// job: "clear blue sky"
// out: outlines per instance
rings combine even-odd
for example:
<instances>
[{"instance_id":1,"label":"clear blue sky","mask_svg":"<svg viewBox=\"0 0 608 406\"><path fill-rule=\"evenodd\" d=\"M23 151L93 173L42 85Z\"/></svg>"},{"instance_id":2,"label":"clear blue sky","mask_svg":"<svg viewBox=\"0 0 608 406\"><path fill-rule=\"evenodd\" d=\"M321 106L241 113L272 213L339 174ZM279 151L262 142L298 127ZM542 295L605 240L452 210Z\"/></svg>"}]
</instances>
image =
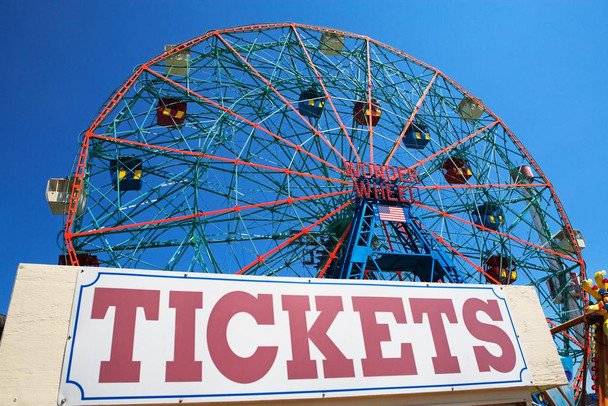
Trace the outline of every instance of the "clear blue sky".
<instances>
[{"instance_id":1,"label":"clear blue sky","mask_svg":"<svg viewBox=\"0 0 608 406\"><path fill-rule=\"evenodd\" d=\"M78 148L78 134L88 126L108 96L129 76L135 66L155 57L167 43L180 43L211 30L254 23L290 21L339 29L373 37L435 66L477 96L510 127L535 158L557 191L574 227L582 230L589 248L582 252L590 271L606 268L606 211L608 166L605 159L608 143L606 118L608 86L605 75L608 58L608 2L595 1L329 1L195 0L172 2L154 0L114 1L35 1L0 0L0 26L3 61L0 65L2 127L0 217L0 313L6 313L18 263L56 263L59 251L57 240L62 218L51 214L43 195L47 178L68 176Z\"/></svg>"}]
</instances>

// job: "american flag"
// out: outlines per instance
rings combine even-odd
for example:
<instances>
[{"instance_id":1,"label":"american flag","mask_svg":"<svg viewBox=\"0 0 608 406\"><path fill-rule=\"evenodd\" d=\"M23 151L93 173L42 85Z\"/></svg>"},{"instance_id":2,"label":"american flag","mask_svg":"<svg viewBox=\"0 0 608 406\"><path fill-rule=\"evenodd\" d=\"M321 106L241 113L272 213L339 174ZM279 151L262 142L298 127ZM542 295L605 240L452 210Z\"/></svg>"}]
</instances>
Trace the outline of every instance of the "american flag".
<instances>
[{"instance_id":1,"label":"american flag","mask_svg":"<svg viewBox=\"0 0 608 406\"><path fill-rule=\"evenodd\" d=\"M378 213L381 220L385 221L402 222L406 222L404 211L403 207L394 206L378 205Z\"/></svg>"}]
</instances>

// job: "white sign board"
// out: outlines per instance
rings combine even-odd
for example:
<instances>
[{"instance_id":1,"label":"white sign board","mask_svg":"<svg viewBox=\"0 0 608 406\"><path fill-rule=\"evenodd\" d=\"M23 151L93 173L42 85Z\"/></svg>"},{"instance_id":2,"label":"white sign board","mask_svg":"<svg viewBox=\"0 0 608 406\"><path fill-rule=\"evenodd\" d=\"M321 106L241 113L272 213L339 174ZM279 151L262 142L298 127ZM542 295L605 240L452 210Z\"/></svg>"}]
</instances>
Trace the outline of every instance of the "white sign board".
<instances>
[{"instance_id":1,"label":"white sign board","mask_svg":"<svg viewBox=\"0 0 608 406\"><path fill-rule=\"evenodd\" d=\"M335 397L530 386L531 379L506 302L499 286L256 277L158 272L115 271L85 268L78 278L58 400L66 405L196 402Z\"/></svg>"}]
</instances>

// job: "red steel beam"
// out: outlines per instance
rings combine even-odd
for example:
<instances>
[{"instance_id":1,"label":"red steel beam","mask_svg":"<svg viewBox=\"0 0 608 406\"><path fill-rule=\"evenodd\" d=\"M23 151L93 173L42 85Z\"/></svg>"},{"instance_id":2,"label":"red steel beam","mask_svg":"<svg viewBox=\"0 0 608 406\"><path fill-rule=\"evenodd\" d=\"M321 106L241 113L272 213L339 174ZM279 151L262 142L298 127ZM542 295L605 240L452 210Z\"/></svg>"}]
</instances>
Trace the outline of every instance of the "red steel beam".
<instances>
[{"instance_id":1,"label":"red steel beam","mask_svg":"<svg viewBox=\"0 0 608 406\"><path fill-rule=\"evenodd\" d=\"M470 184L460 185L445 185L423 186L408 186L408 188L422 190L427 190L460 189L465 189L488 188L527 188L548 187L548 184L540 183L536 183L532 184L486 184L474 185Z\"/></svg>"},{"instance_id":2,"label":"red steel beam","mask_svg":"<svg viewBox=\"0 0 608 406\"><path fill-rule=\"evenodd\" d=\"M103 234L115 231L120 231L133 228L144 227L149 225L153 225L186 220L220 214L235 212L257 208L285 204L292 204L296 202L346 194L352 193L352 190L341 191L302 197L294 198L290 198L274 201L240 206L236 204L234 207L199 213L144 222L136 223L125 225L75 233L70 234L70 237L78 237L95 234Z\"/></svg>"},{"instance_id":3,"label":"red steel beam","mask_svg":"<svg viewBox=\"0 0 608 406\"><path fill-rule=\"evenodd\" d=\"M496 284L501 285L501 283L482 269L482 268L474 263L468 258L451 245L442 237L430 230L428 230L435 238L440 243L444 245L463 259L477 270L477 272L484 274L487 278Z\"/></svg>"},{"instance_id":4,"label":"red steel beam","mask_svg":"<svg viewBox=\"0 0 608 406\"><path fill-rule=\"evenodd\" d=\"M428 210L441 215L452 219L458 221L465 223L484 231L493 233L510 239L521 243L544 251L552 254L557 255L571 261L578 263L579 261L574 258L568 256L543 247L537 245L507 234L497 231L491 229L481 225L476 224L467 220L463 219L443 211L438 210L422 204L418 202L412 203L417 206Z\"/></svg>"},{"instance_id":5,"label":"red steel beam","mask_svg":"<svg viewBox=\"0 0 608 406\"><path fill-rule=\"evenodd\" d=\"M352 185L352 182L310 174L302 172L294 171L288 168L282 168L248 162L237 158L226 158L202 153L159 146L123 139L114 138L110 137L93 134L89 137L104 140L109 142L122 143L147 148L160 150L190 156L200 157L224 162L264 169L285 173L287 175L295 175L349 185Z\"/></svg>"},{"instance_id":6,"label":"red steel beam","mask_svg":"<svg viewBox=\"0 0 608 406\"><path fill-rule=\"evenodd\" d=\"M295 34L317 78L331 107L346 138L358 162L361 162L359 155L352 141L344 124L341 119L333 102L332 98L324 84L324 83L313 61L305 47L301 38L294 23L292 27Z\"/></svg>"},{"instance_id":7,"label":"red steel beam","mask_svg":"<svg viewBox=\"0 0 608 406\"><path fill-rule=\"evenodd\" d=\"M367 38L365 42L366 44L367 66L367 71L368 85L367 83L368 91L368 110L369 114L366 118L368 122L368 127L370 146L370 163L373 164L374 162L373 140L372 111L372 97L371 92L372 84L371 71L370 56L369 41Z\"/></svg>"},{"instance_id":8,"label":"red steel beam","mask_svg":"<svg viewBox=\"0 0 608 406\"><path fill-rule=\"evenodd\" d=\"M472 138L495 125L499 122L495 121L495 122L491 123L467 136L456 142L448 146L443 148L439 151L409 167L410 170L422 165L427 162L444 153L450 150Z\"/></svg>"},{"instance_id":9,"label":"red steel beam","mask_svg":"<svg viewBox=\"0 0 608 406\"><path fill-rule=\"evenodd\" d=\"M242 274L248 270L252 267L259 263L263 263L266 258L275 253L303 235L308 233L312 229L321 223L328 218L333 216L345 208L352 203L355 199L351 199L336 209L321 218L309 226L304 228L299 232L287 240L277 246L263 255L258 255L257 259L237 272L235 274Z\"/></svg>"},{"instance_id":10,"label":"red steel beam","mask_svg":"<svg viewBox=\"0 0 608 406\"><path fill-rule=\"evenodd\" d=\"M405 134L412 123L415 117L434 82L438 74L436 71L435 73L418 101L415 108L402 131L399 136L390 152L388 157L384 161L383 165L389 165L389 164L402 141Z\"/></svg>"},{"instance_id":11,"label":"red steel beam","mask_svg":"<svg viewBox=\"0 0 608 406\"><path fill-rule=\"evenodd\" d=\"M301 152L322 163L336 170L341 173L345 174L345 171L309 152L304 148L285 139L274 133L257 123L253 122L225 107L181 85L165 76L158 73L148 68L145 68L146 71L168 82L181 89L185 92L208 103L221 110L233 116L259 130L285 143L296 150L297 152Z\"/></svg>"},{"instance_id":12,"label":"red steel beam","mask_svg":"<svg viewBox=\"0 0 608 406\"><path fill-rule=\"evenodd\" d=\"M323 268L319 273L316 278L323 278L324 274L325 274L327 269L333 260L337 258L336 254L338 250L342 244L345 238L348 234L351 228L352 224L353 223L349 224L347 228L330 254L330 255L326 263Z\"/></svg>"},{"instance_id":13,"label":"red steel beam","mask_svg":"<svg viewBox=\"0 0 608 406\"><path fill-rule=\"evenodd\" d=\"M322 139L329 147L333 151L342 159L340 160L345 160L344 156L340 152L304 117L300 113L293 105L289 100L288 100L267 80L237 51L218 33L216 33L216 36L246 65L248 66L250 70L264 82L287 106L293 110L300 119L312 130L314 134Z\"/></svg>"}]
</instances>

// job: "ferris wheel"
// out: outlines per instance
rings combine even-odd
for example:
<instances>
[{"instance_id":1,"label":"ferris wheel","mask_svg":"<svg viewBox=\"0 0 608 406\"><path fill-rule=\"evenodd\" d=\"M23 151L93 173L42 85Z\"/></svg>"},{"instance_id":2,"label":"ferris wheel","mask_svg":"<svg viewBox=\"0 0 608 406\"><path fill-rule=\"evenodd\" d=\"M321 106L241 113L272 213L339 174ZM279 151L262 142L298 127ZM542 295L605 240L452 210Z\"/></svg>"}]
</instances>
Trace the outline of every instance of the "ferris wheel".
<instances>
[{"instance_id":1,"label":"ferris wheel","mask_svg":"<svg viewBox=\"0 0 608 406\"><path fill-rule=\"evenodd\" d=\"M166 46L164 53L143 65L114 93L85 133L72 177L50 181L47 193L55 203L54 212L66 214L64 264L256 275L530 285L535 287L549 323L558 324L582 313L582 297L579 279L585 272L580 250L585 245L579 232L572 228L552 186L520 141L483 103L438 70L402 52L367 37L329 29L289 23L241 27L215 31L176 46ZM582 365L584 336L572 328L554 337L560 353Z\"/></svg>"}]
</instances>

